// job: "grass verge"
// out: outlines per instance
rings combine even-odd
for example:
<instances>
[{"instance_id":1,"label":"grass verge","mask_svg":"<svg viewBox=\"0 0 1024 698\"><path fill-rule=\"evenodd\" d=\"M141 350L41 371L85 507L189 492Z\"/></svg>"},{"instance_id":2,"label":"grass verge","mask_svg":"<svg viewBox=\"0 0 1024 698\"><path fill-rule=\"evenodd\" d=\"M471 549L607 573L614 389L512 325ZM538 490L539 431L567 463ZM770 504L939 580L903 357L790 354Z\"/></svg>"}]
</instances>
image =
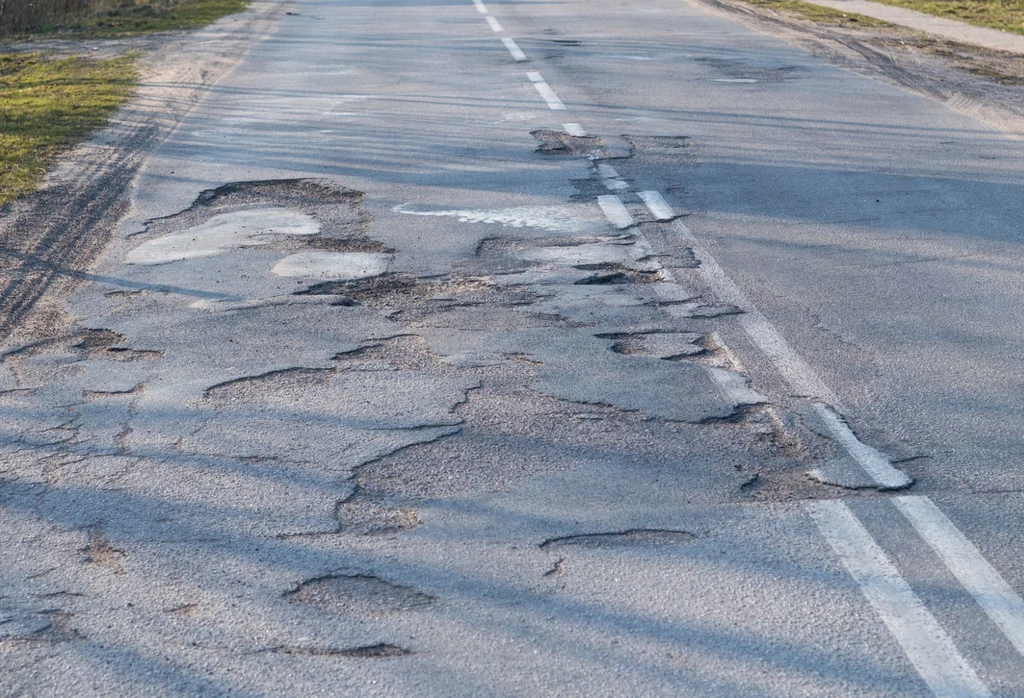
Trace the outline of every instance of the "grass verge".
<instances>
[{"instance_id":1,"label":"grass verge","mask_svg":"<svg viewBox=\"0 0 1024 698\"><path fill-rule=\"evenodd\" d=\"M119 38L163 31L200 28L224 16L244 10L250 0L83 0L82 9L65 14L52 12L34 17L30 16L16 17L4 26L0 26L0 33L5 33L13 40L35 38L41 35L88 39ZM60 17L49 21L43 17ZM48 0L35 0L40 5Z\"/></svg>"},{"instance_id":2,"label":"grass verge","mask_svg":"<svg viewBox=\"0 0 1024 698\"><path fill-rule=\"evenodd\" d=\"M885 4L901 7L981 26L1024 35L1024 2L1020 0L875 0Z\"/></svg>"},{"instance_id":3,"label":"grass verge","mask_svg":"<svg viewBox=\"0 0 1024 698\"><path fill-rule=\"evenodd\" d=\"M744 0L747 4L770 9L789 14L802 19L818 23L855 28L857 27L866 28L892 26L883 21L861 15L846 13L826 7L816 5L798 0Z\"/></svg>"},{"instance_id":4,"label":"grass verge","mask_svg":"<svg viewBox=\"0 0 1024 698\"><path fill-rule=\"evenodd\" d=\"M90 133L104 126L112 113L129 98L137 77L134 56L127 56L103 60L76 58L49 59L40 54L0 54L0 206L37 187L56 154L87 137Z\"/></svg>"}]
</instances>

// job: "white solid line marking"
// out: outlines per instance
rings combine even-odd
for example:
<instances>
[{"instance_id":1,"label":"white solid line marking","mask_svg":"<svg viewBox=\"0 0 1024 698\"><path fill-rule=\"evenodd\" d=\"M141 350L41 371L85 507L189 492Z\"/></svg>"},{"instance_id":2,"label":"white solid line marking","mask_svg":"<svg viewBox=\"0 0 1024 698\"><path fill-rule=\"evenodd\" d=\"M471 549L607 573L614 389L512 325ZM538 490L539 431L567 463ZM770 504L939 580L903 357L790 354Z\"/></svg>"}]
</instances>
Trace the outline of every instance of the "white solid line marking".
<instances>
[{"instance_id":1,"label":"white solid line marking","mask_svg":"<svg viewBox=\"0 0 1024 698\"><path fill-rule=\"evenodd\" d=\"M655 191L643 191L637 194L643 200L654 217L658 220L669 220L676 217L672 209L659 192Z\"/></svg>"},{"instance_id":2,"label":"white solid line marking","mask_svg":"<svg viewBox=\"0 0 1024 698\"><path fill-rule=\"evenodd\" d=\"M488 15L485 18L490 26L494 32L503 32L504 30L502 26L496 18L492 16Z\"/></svg>"},{"instance_id":3,"label":"white solid line marking","mask_svg":"<svg viewBox=\"0 0 1024 698\"><path fill-rule=\"evenodd\" d=\"M697 271L721 299L744 310L737 320L752 341L771 361L796 394L828 405L839 406L838 398L814 370L795 352L767 319L726 274L713 257L701 247L687 226L678 219L672 223L680 236L693 244L692 249L700 264ZM815 405L835 438L882 488L895 489L912 484L912 479L894 467L885 455L859 441L846 424L824 405Z\"/></svg>"},{"instance_id":4,"label":"white solid line marking","mask_svg":"<svg viewBox=\"0 0 1024 698\"><path fill-rule=\"evenodd\" d=\"M623 204L619 197L614 195L597 196L598 203L610 223L620 229L627 228L634 224L633 218Z\"/></svg>"},{"instance_id":5,"label":"white solid line marking","mask_svg":"<svg viewBox=\"0 0 1024 698\"><path fill-rule=\"evenodd\" d=\"M928 498L923 496L901 496L895 498L894 503L915 528L918 533L939 556L964 587L971 593L985 612L1003 632L1020 654L1024 655L1024 602L994 568L987 561L980 552Z\"/></svg>"},{"instance_id":6,"label":"white solid line marking","mask_svg":"<svg viewBox=\"0 0 1024 698\"><path fill-rule=\"evenodd\" d=\"M751 339L768 357L797 394L817 399L833 405L838 403L837 397L824 383L812 368L798 355L722 269L710 254L698 246L694 246L693 250L701 264L698 268L699 273L723 301L735 305L745 312L737 318ZM685 231L685 236L696 242L686 226L677 219L674 224L678 230Z\"/></svg>"},{"instance_id":7,"label":"white solid line marking","mask_svg":"<svg viewBox=\"0 0 1024 698\"><path fill-rule=\"evenodd\" d=\"M579 123L567 123L563 125L564 130L570 135L576 137L585 137L588 135Z\"/></svg>"},{"instance_id":8,"label":"white solid line marking","mask_svg":"<svg viewBox=\"0 0 1024 698\"><path fill-rule=\"evenodd\" d=\"M528 60L526 55L512 38L508 37L502 37L502 41L513 57L515 61L520 62Z\"/></svg>"},{"instance_id":9,"label":"white solid line marking","mask_svg":"<svg viewBox=\"0 0 1024 698\"><path fill-rule=\"evenodd\" d=\"M528 72L527 77L533 83L535 88L551 110L565 110L566 108L564 104L543 78L539 72Z\"/></svg>"},{"instance_id":10,"label":"white solid line marking","mask_svg":"<svg viewBox=\"0 0 1024 698\"><path fill-rule=\"evenodd\" d=\"M821 532L904 651L918 673L935 695L940 698L988 697L992 694L959 652L951 639L901 576L893 564L847 507L840 501L819 501L805 504L805 508Z\"/></svg>"},{"instance_id":11,"label":"white solid line marking","mask_svg":"<svg viewBox=\"0 0 1024 698\"><path fill-rule=\"evenodd\" d=\"M488 10L484 4L481 0L472 0L477 9L481 14L488 14Z\"/></svg>"},{"instance_id":12,"label":"white solid line marking","mask_svg":"<svg viewBox=\"0 0 1024 698\"><path fill-rule=\"evenodd\" d=\"M884 454L860 441L842 418L829 407L821 403L815 403L814 408L820 418L824 421L833 437L856 461L872 478L879 486L889 489L900 489L911 485L914 481L907 474L893 467L890 461Z\"/></svg>"}]
</instances>

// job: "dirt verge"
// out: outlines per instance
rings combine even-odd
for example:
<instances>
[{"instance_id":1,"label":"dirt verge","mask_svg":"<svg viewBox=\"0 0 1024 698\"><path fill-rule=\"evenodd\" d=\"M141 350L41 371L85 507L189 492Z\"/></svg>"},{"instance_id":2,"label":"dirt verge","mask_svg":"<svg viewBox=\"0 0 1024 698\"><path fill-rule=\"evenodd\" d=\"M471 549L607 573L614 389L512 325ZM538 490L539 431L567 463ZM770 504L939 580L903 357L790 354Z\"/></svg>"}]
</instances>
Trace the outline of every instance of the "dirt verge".
<instances>
[{"instance_id":1,"label":"dirt verge","mask_svg":"<svg viewBox=\"0 0 1024 698\"><path fill-rule=\"evenodd\" d=\"M992 127L1018 138L1024 137L1024 56L969 46L921 34L908 29L888 25L863 28L829 21L810 21L790 13L748 3L743 0L692 0L697 4L742 20L758 29L781 37L804 48L817 57L837 65L893 83L944 103L957 112L977 118Z\"/></svg>"},{"instance_id":2,"label":"dirt verge","mask_svg":"<svg viewBox=\"0 0 1024 698\"><path fill-rule=\"evenodd\" d=\"M106 129L61 157L39 190L0 209L0 341L23 340L47 336L63 325L61 303L81 280L87 279L89 266L105 247L117 222L127 210L131 183L146 153L167 136L200 99L204 91L229 73L244 58L250 46L267 34L290 0L270 0L254 3L248 11L226 18L196 33L175 33L122 41L103 49L105 54L148 48L139 60L141 81L134 100L116 114ZM53 48L65 56L89 52L95 42L53 41ZM41 40L23 48L36 50L52 48Z\"/></svg>"}]
</instances>

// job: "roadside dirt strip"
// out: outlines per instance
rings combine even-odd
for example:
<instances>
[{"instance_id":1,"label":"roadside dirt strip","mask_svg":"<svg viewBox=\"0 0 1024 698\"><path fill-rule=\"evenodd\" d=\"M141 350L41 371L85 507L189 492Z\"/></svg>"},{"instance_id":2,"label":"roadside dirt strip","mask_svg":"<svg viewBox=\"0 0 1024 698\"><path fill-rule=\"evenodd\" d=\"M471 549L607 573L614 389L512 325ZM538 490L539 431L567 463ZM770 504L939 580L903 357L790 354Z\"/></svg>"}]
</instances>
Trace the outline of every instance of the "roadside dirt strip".
<instances>
[{"instance_id":1,"label":"roadside dirt strip","mask_svg":"<svg viewBox=\"0 0 1024 698\"><path fill-rule=\"evenodd\" d=\"M929 496L904 492L915 483L900 462L851 428L843 401L731 278L674 208L672 191L625 175L637 161L686 158L690 139L677 133L610 133L596 125L501 14L482 0L439 6L310 2L292 7L273 32L258 22L248 25L259 39L240 63L241 31L220 65L224 77L174 126L147 127L143 113L128 139L93 146L128 153L108 169L63 175L77 200L96 190L97 216L77 215L68 240L41 209L10 270L9 336L0 351L0 694L93 695L785 695L962 696L1012 695L1015 664L960 641L987 631L955 627L877 532L884 525L929 550L1015 653L1024 654L1024 602L1000 573ZM738 327L773 366L789 399L776 405L761 394L721 333Z\"/></svg>"}]
</instances>

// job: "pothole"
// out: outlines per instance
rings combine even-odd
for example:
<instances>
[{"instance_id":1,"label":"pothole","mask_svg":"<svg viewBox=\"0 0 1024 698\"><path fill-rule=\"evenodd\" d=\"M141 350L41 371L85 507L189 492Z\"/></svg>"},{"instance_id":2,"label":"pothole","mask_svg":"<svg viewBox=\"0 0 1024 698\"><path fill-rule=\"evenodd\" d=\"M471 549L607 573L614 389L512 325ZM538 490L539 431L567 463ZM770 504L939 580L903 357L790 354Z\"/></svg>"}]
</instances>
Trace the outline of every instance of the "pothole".
<instances>
[{"instance_id":1,"label":"pothole","mask_svg":"<svg viewBox=\"0 0 1024 698\"><path fill-rule=\"evenodd\" d=\"M633 145L635 149L647 151L654 150L677 150L691 147L692 141L691 137L681 136L658 136L636 135L624 134L623 137Z\"/></svg>"},{"instance_id":2,"label":"pothole","mask_svg":"<svg viewBox=\"0 0 1024 698\"><path fill-rule=\"evenodd\" d=\"M661 273L652 271L640 271L618 264L598 264L594 265L577 265L575 268L596 273L574 282L574 285L616 285L657 283L663 281Z\"/></svg>"},{"instance_id":3,"label":"pothole","mask_svg":"<svg viewBox=\"0 0 1024 698\"><path fill-rule=\"evenodd\" d=\"M351 615L377 617L425 608L437 602L436 597L418 591L412 588L392 583L373 575L358 574L354 575L333 575L316 578L301 583L296 589L285 594L287 600L339 615Z\"/></svg>"},{"instance_id":4,"label":"pothole","mask_svg":"<svg viewBox=\"0 0 1024 698\"><path fill-rule=\"evenodd\" d=\"M670 360L693 357L706 353L707 349L702 344L703 336L697 333L663 332L641 333L606 335L598 335L604 338L615 339L611 349L619 354L649 356Z\"/></svg>"},{"instance_id":5,"label":"pothole","mask_svg":"<svg viewBox=\"0 0 1024 698\"><path fill-rule=\"evenodd\" d=\"M265 245L280 237L312 236L320 233L320 224L310 215L293 210L277 208L257 208L213 215L209 220L176 233L149 240L129 252L125 259L128 264L150 266L217 255L232 249Z\"/></svg>"},{"instance_id":6,"label":"pothole","mask_svg":"<svg viewBox=\"0 0 1024 698\"><path fill-rule=\"evenodd\" d=\"M279 654L321 657L333 657L371 659L401 657L413 654L411 650L396 645L381 642L376 644L346 648L341 648L295 645L282 645L272 648L268 651Z\"/></svg>"},{"instance_id":7,"label":"pothole","mask_svg":"<svg viewBox=\"0 0 1024 698\"><path fill-rule=\"evenodd\" d=\"M540 549L556 549L569 546L589 549L596 548L614 548L643 546L652 547L689 543L697 539L696 535L687 531L667 529L630 529L621 531L574 535L548 539L539 544Z\"/></svg>"},{"instance_id":8,"label":"pothole","mask_svg":"<svg viewBox=\"0 0 1024 698\"><path fill-rule=\"evenodd\" d=\"M575 136L563 131L541 129L530 132L540 143L537 152L549 155L562 155L575 157L589 155L601 155L603 144L601 138L590 136Z\"/></svg>"},{"instance_id":9,"label":"pothole","mask_svg":"<svg viewBox=\"0 0 1024 698\"><path fill-rule=\"evenodd\" d=\"M353 302L373 307L403 309L425 301L442 301L446 299L456 299L491 290L495 285L487 277L447 277L431 279L423 279L410 274L394 273L385 273L377 276L358 279L329 281L315 285L301 291L299 295L339 295L349 299Z\"/></svg>"},{"instance_id":10,"label":"pothole","mask_svg":"<svg viewBox=\"0 0 1024 698\"><path fill-rule=\"evenodd\" d=\"M331 253L386 254L392 250L367 236L370 218L361 205L363 194L323 180L299 179L238 182L202 192L188 209L174 215L150 221L139 237L146 239L126 255L126 263L145 266L159 265L214 256L233 250L252 247L286 251L316 249Z\"/></svg>"},{"instance_id":11,"label":"pothole","mask_svg":"<svg viewBox=\"0 0 1024 698\"><path fill-rule=\"evenodd\" d=\"M339 525L339 532L355 535L384 535L402 532L419 526L421 522L414 510L407 508L397 508L356 496L339 504L336 515Z\"/></svg>"},{"instance_id":12,"label":"pothole","mask_svg":"<svg viewBox=\"0 0 1024 698\"><path fill-rule=\"evenodd\" d=\"M292 254L279 261L270 271L278 276L335 281L346 281L379 276L385 273L392 259L390 255L378 253L354 252L309 251Z\"/></svg>"}]
</instances>

